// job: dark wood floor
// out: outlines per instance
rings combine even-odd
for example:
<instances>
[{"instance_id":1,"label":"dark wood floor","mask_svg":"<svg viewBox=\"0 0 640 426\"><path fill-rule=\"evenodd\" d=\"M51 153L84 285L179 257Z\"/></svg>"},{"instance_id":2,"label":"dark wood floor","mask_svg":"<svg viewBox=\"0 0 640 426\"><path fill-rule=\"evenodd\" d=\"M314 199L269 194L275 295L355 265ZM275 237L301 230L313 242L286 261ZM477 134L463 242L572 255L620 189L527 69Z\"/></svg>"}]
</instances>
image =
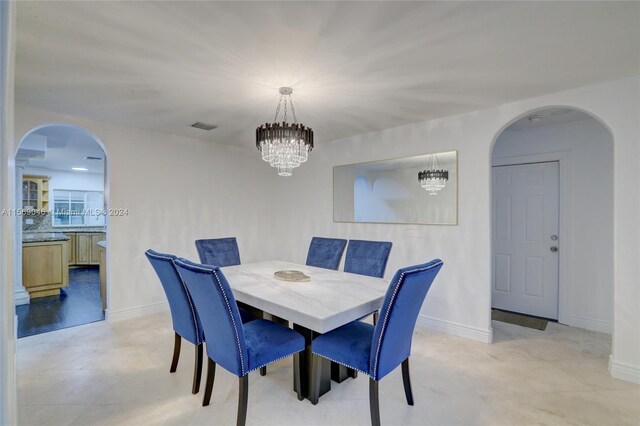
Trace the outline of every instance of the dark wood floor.
<instances>
[{"instance_id":1,"label":"dark wood floor","mask_svg":"<svg viewBox=\"0 0 640 426\"><path fill-rule=\"evenodd\" d=\"M15 307L18 318L18 338L94 322L104 320L104 313L102 309L99 290L99 268L79 268L69 270L69 286L61 290L61 295L33 299L30 304Z\"/></svg>"}]
</instances>

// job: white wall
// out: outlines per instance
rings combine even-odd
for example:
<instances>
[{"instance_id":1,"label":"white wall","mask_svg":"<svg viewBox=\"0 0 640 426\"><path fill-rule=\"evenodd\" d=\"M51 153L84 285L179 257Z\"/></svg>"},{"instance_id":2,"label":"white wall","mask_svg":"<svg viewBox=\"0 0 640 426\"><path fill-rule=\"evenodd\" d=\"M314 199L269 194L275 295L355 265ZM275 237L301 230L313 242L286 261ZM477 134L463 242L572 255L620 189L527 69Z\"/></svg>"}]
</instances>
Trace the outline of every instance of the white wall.
<instances>
[{"instance_id":1,"label":"white wall","mask_svg":"<svg viewBox=\"0 0 640 426\"><path fill-rule=\"evenodd\" d=\"M266 237L270 218L269 183L277 179L274 170L262 162L258 153L251 149L232 147L181 137L174 136L65 116L26 107L16 107L16 141L35 126L50 123L74 124L90 131L103 143L107 157L108 186L105 191L109 207L128 209L128 216L109 218L108 249L109 315L122 317L143 310L162 309L166 304L165 296L153 271L144 255L145 249L152 248L197 260L194 240L198 238L237 236L243 262L255 261L270 257L278 242Z\"/></svg>"},{"instance_id":2,"label":"white wall","mask_svg":"<svg viewBox=\"0 0 640 426\"><path fill-rule=\"evenodd\" d=\"M491 340L490 310L491 298L490 179L492 146L496 137L508 124L532 111L551 106L567 106L588 111L601 119L611 130L615 141L614 208L614 332L611 368L615 376L640 381L640 232L640 164L640 132L638 127L640 79L636 77L603 84L549 95L461 115L404 126L318 145L305 165L297 169L292 179L278 181L280 195L277 203L280 221L272 223L274 232L287 237L290 242L282 245L282 257L303 263L310 238L315 235L378 240L389 240L394 243L387 270L387 279L398 268L439 257L444 260L444 266L422 310L422 322L439 329L481 340ZM334 223L332 219L332 169L334 165L422 154L458 149L459 226L390 225Z\"/></svg>"},{"instance_id":3,"label":"white wall","mask_svg":"<svg viewBox=\"0 0 640 426\"><path fill-rule=\"evenodd\" d=\"M571 194L560 194L569 198L571 206L568 221L571 242L568 252L563 252L563 244L560 240L561 254L568 257L570 281L565 283L568 310L565 323L598 331L611 332L613 317L613 212L613 141L607 129L594 118L528 130L504 130L493 148L493 159L545 153L569 152L571 161Z\"/></svg>"}]
</instances>

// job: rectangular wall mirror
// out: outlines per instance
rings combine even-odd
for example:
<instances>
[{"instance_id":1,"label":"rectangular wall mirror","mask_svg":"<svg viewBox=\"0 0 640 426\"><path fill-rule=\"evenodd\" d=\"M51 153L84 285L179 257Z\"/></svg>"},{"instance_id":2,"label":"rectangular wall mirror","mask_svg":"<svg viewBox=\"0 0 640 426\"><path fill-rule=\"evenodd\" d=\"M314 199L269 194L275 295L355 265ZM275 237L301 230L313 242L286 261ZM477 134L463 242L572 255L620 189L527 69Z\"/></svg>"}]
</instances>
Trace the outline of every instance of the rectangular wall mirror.
<instances>
[{"instance_id":1,"label":"rectangular wall mirror","mask_svg":"<svg viewBox=\"0 0 640 426\"><path fill-rule=\"evenodd\" d=\"M424 224L457 225L457 151L450 151L403 158L338 166L334 166L333 175L334 209L334 222Z\"/></svg>"}]
</instances>

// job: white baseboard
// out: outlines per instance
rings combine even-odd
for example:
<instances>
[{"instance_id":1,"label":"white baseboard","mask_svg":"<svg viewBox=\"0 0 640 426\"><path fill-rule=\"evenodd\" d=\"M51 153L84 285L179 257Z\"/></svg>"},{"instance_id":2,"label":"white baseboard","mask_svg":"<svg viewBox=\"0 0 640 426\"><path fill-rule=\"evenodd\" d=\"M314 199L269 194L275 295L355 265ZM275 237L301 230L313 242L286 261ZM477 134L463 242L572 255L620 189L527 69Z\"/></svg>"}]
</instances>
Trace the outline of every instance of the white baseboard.
<instances>
[{"instance_id":1,"label":"white baseboard","mask_svg":"<svg viewBox=\"0 0 640 426\"><path fill-rule=\"evenodd\" d=\"M117 321L129 319L147 315L159 312L169 311L169 306L167 302L158 303L144 306L114 311L110 309L108 311L107 317L109 321Z\"/></svg>"},{"instance_id":2,"label":"white baseboard","mask_svg":"<svg viewBox=\"0 0 640 426\"><path fill-rule=\"evenodd\" d=\"M606 321L588 318L574 315L570 315L567 321L566 320L566 325L582 328L587 330L605 333L612 334L612 324L610 321Z\"/></svg>"},{"instance_id":3,"label":"white baseboard","mask_svg":"<svg viewBox=\"0 0 640 426\"><path fill-rule=\"evenodd\" d=\"M434 318L419 314L417 323L425 327L436 331L461 337L485 343L492 343L493 335L492 328L486 329L482 329L448 321Z\"/></svg>"},{"instance_id":4,"label":"white baseboard","mask_svg":"<svg viewBox=\"0 0 640 426\"><path fill-rule=\"evenodd\" d=\"M640 366L627 363L626 362L616 361L610 356L609 361L609 369L611 376L618 379L640 384Z\"/></svg>"},{"instance_id":5,"label":"white baseboard","mask_svg":"<svg viewBox=\"0 0 640 426\"><path fill-rule=\"evenodd\" d=\"M31 303L30 302L30 297L28 292L23 288L24 289L18 290L14 290L14 298L15 306L23 305Z\"/></svg>"}]
</instances>

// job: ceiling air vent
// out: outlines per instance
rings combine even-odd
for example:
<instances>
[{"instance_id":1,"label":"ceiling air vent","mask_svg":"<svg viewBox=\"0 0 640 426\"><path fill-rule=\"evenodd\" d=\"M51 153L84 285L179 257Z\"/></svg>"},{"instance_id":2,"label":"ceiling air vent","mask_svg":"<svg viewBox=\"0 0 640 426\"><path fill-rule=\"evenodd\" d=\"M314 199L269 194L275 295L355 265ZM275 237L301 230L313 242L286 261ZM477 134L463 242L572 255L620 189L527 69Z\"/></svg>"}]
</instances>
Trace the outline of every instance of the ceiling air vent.
<instances>
[{"instance_id":1,"label":"ceiling air vent","mask_svg":"<svg viewBox=\"0 0 640 426\"><path fill-rule=\"evenodd\" d=\"M191 127L203 130L209 131L214 129L218 127L218 126L211 124L200 122L195 122L195 123L191 125Z\"/></svg>"},{"instance_id":2,"label":"ceiling air vent","mask_svg":"<svg viewBox=\"0 0 640 426\"><path fill-rule=\"evenodd\" d=\"M90 156L86 156L85 159L86 160L95 160L100 161L98 160L103 160L103 158L101 157Z\"/></svg>"}]
</instances>

